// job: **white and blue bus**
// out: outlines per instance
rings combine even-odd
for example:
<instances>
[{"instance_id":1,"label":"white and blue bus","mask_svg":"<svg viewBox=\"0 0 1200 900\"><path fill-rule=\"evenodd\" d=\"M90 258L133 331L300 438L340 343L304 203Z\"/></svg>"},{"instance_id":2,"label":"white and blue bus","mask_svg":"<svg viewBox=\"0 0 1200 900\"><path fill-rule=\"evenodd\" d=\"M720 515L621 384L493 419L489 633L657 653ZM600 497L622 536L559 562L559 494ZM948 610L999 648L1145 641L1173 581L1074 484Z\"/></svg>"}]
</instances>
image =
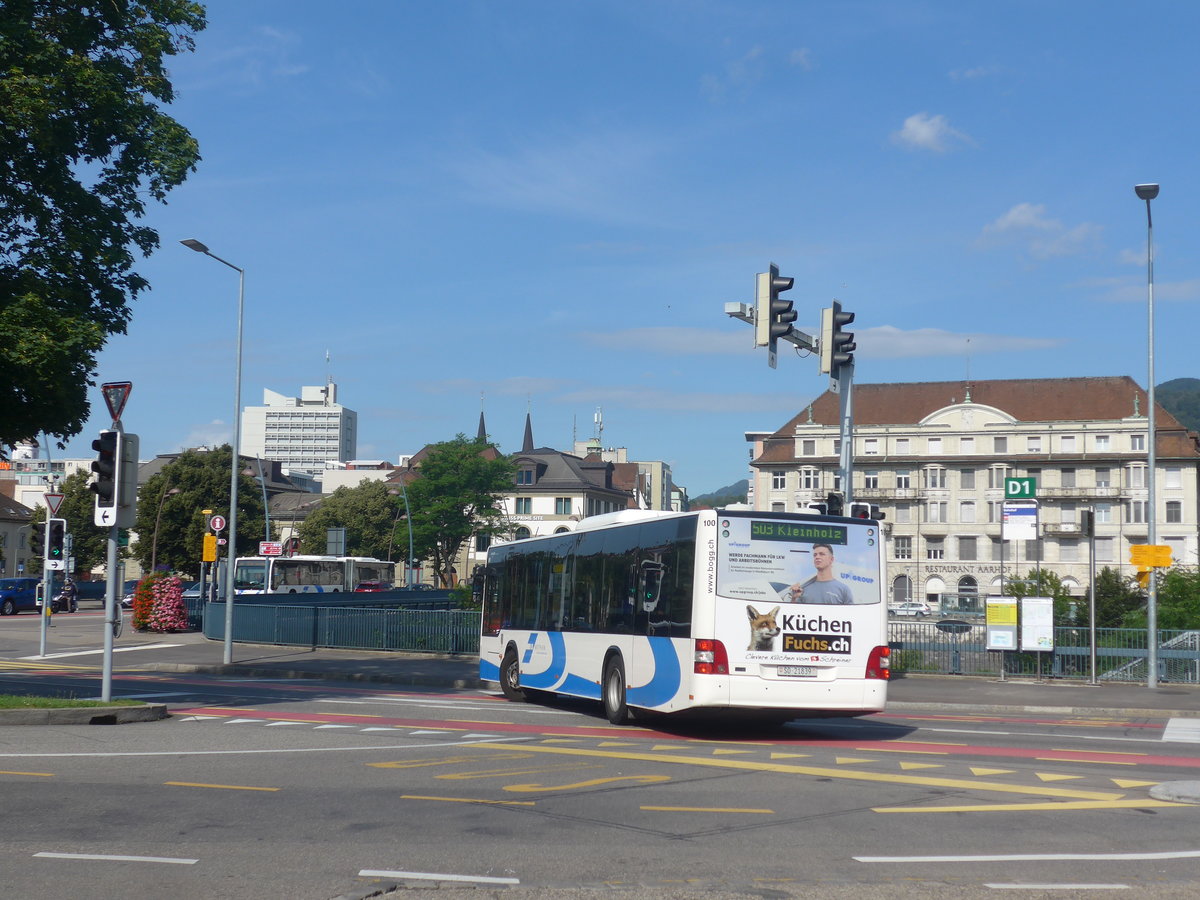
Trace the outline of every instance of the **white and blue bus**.
<instances>
[{"instance_id":1,"label":"white and blue bus","mask_svg":"<svg viewBox=\"0 0 1200 900\"><path fill-rule=\"evenodd\" d=\"M889 659L880 526L875 520L796 514L722 510L676 513L629 510L584 519L575 532L493 545L477 580L483 603L480 670L482 679L497 682L508 699L523 700L533 691L600 700L611 723L625 724L640 710L662 712L747 710L778 722L801 716L857 716L883 710L886 701Z\"/></svg>"},{"instance_id":2,"label":"white and blue bus","mask_svg":"<svg viewBox=\"0 0 1200 900\"><path fill-rule=\"evenodd\" d=\"M366 557L294 555L290 556L237 558L235 573L235 593L240 594L265 594L327 593L352 591L360 583L373 581L393 584L396 563Z\"/></svg>"}]
</instances>

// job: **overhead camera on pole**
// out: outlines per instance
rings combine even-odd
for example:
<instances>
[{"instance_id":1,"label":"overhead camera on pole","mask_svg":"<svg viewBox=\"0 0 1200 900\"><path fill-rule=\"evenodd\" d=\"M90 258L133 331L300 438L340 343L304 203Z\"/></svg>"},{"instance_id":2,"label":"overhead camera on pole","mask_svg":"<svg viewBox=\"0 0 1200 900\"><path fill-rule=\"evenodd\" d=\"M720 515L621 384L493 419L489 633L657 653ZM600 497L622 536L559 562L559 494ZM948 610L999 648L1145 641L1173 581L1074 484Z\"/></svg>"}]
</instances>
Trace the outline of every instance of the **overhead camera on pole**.
<instances>
[{"instance_id":1,"label":"overhead camera on pole","mask_svg":"<svg viewBox=\"0 0 1200 900\"><path fill-rule=\"evenodd\" d=\"M779 295L793 287L794 278L780 276L777 264L771 263L767 273L757 273L755 309L756 346L768 346L768 365L776 368L777 341L792 336L794 329L793 324L797 317L792 301L781 299Z\"/></svg>"}]
</instances>

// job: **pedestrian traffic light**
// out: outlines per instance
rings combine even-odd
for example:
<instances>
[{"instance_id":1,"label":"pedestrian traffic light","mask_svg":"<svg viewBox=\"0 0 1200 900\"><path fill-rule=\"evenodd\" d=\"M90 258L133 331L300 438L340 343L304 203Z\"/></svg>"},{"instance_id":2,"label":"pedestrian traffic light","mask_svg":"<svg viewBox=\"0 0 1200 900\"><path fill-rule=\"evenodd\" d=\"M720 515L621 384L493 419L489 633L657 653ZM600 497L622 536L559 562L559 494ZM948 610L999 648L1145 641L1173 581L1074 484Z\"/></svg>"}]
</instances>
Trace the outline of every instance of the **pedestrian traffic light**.
<instances>
[{"instance_id":1,"label":"pedestrian traffic light","mask_svg":"<svg viewBox=\"0 0 1200 900\"><path fill-rule=\"evenodd\" d=\"M58 562L63 560L65 556L66 520L59 518L50 518L47 523L46 558L52 562Z\"/></svg>"},{"instance_id":2,"label":"pedestrian traffic light","mask_svg":"<svg viewBox=\"0 0 1200 900\"><path fill-rule=\"evenodd\" d=\"M828 515L828 507L826 503L810 502L807 506L808 509L820 515Z\"/></svg>"},{"instance_id":3,"label":"pedestrian traffic light","mask_svg":"<svg viewBox=\"0 0 1200 900\"><path fill-rule=\"evenodd\" d=\"M40 560L44 557L45 547L45 523L36 523L32 525L30 541L31 551L34 557Z\"/></svg>"},{"instance_id":4,"label":"pedestrian traffic light","mask_svg":"<svg viewBox=\"0 0 1200 900\"><path fill-rule=\"evenodd\" d=\"M843 327L852 323L855 318L855 313L842 311L841 304L835 300L830 308L822 309L822 323L820 345L820 372L836 376L840 367L853 364L856 347L853 333L844 331Z\"/></svg>"},{"instance_id":5,"label":"pedestrian traffic light","mask_svg":"<svg viewBox=\"0 0 1200 900\"><path fill-rule=\"evenodd\" d=\"M779 294L792 288L795 279L779 275L777 264L771 263L768 272L756 274L756 304L755 308L756 346L767 346L769 350L768 362L771 367L775 366L777 341L793 332L793 322L798 318L791 301L781 299Z\"/></svg>"},{"instance_id":6,"label":"pedestrian traffic light","mask_svg":"<svg viewBox=\"0 0 1200 900\"><path fill-rule=\"evenodd\" d=\"M836 516L842 516L844 511L844 499L842 494L838 492L828 492L826 499L826 505L829 515Z\"/></svg>"},{"instance_id":7,"label":"pedestrian traffic light","mask_svg":"<svg viewBox=\"0 0 1200 900\"><path fill-rule=\"evenodd\" d=\"M862 502L854 502L850 504L850 517L864 519L881 520L885 517L878 505Z\"/></svg>"}]
</instances>

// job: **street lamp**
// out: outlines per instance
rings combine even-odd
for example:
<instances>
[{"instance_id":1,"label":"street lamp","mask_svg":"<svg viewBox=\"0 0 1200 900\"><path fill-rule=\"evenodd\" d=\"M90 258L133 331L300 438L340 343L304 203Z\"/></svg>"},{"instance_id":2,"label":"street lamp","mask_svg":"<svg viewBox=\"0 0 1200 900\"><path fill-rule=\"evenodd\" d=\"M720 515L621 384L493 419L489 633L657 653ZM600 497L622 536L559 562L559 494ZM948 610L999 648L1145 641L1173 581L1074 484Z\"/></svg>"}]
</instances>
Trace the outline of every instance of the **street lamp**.
<instances>
[{"instance_id":1,"label":"street lamp","mask_svg":"<svg viewBox=\"0 0 1200 900\"><path fill-rule=\"evenodd\" d=\"M165 500L169 496L176 495L182 492L180 488L172 488L161 493L156 515L155 524L152 541L152 554L150 572L153 573L156 569L157 538L158 538L161 515Z\"/></svg>"},{"instance_id":2,"label":"street lamp","mask_svg":"<svg viewBox=\"0 0 1200 900\"><path fill-rule=\"evenodd\" d=\"M1148 452L1147 497L1148 534L1149 545L1156 545L1156 431L1155 426L1156 404L1155 398L1153 254L1151 203L1159 194L1159 184L1139 184L1134 187L1137 198L1146 202L1147 224L1148 341L1148 375L1147 448ZM1157 628L1157 597L1156 570L1152 566L1149 573L1147 602L1148 666L1147 686L1155 689L1158 685L1157 669L1158 661Z\"/></svg>"},{"instance_id":3,"label":"street lamp","mask_svg":"<svg viewBox=\"0 0 1200 900\"><path fill-rule=\"evenodd\" d=\"M224 664L232 664L232 640L233 610L235 591L235 574L238 500L241 388L244 302L244 270L210 252L207 246L194 238L180 241L183 245L197 252L202 253L239 272L239 287L236 346L235 387L230 492L230 506L228 519L229 539L226 564Z\"/></svg>"},{"instance_id":4,"label":"street lamp","mask_svg":"<svg viewBox=\"0 0 1200 900\"><path fill-rule=\"evenodd\" d=\"M408 555L405 566L405 588L411 588L411 574L414 551L412 525L406 491L404 484L401 480L399 493L393 489L387 492L392 496L401 495L403 500L408 532ZM392 561L394 538L394 529L399 516L398 508L389 541L388 561Z\"/></svg>"}]
</instances>

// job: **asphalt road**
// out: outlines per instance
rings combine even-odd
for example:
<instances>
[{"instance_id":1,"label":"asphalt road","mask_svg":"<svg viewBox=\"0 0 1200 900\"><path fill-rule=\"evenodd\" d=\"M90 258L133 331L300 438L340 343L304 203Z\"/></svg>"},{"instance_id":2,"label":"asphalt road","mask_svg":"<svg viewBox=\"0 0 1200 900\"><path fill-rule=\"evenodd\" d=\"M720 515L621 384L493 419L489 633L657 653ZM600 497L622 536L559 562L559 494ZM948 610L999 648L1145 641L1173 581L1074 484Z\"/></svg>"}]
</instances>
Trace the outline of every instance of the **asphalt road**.
<instances>
[{"instance_id":1,"label":"asphalt road","mask_svg":"<svg viewBox=\"0 0 1200 900\"><path fill-rule=\"evenodd\" d=\"M593 703L513 704L485 690L143 671L119 671L113 693L168 702L172 718L139 726L0 727L0 790L4 799L0 869L4 895L23 898L335 898L391 889L402 895L522 896L789 897L978 896L1017 889L1025 896L1081 896L1120 889L1147 897L1194 896L1200 888L1200 807L1152 798L1154 786L1200 781L1200 722L1154 714L978 713L917 704L858 720L796 720L782 729L649 723L612 728ZM85 695L98 688L98 660L73 633L96 628L79 614L55 637L59 652L85 654L40 661L28 659L26 626L0 627L0 692L31 687ZM167 655L151 647L123 657Z\"/></svg>"}]
</instances>

